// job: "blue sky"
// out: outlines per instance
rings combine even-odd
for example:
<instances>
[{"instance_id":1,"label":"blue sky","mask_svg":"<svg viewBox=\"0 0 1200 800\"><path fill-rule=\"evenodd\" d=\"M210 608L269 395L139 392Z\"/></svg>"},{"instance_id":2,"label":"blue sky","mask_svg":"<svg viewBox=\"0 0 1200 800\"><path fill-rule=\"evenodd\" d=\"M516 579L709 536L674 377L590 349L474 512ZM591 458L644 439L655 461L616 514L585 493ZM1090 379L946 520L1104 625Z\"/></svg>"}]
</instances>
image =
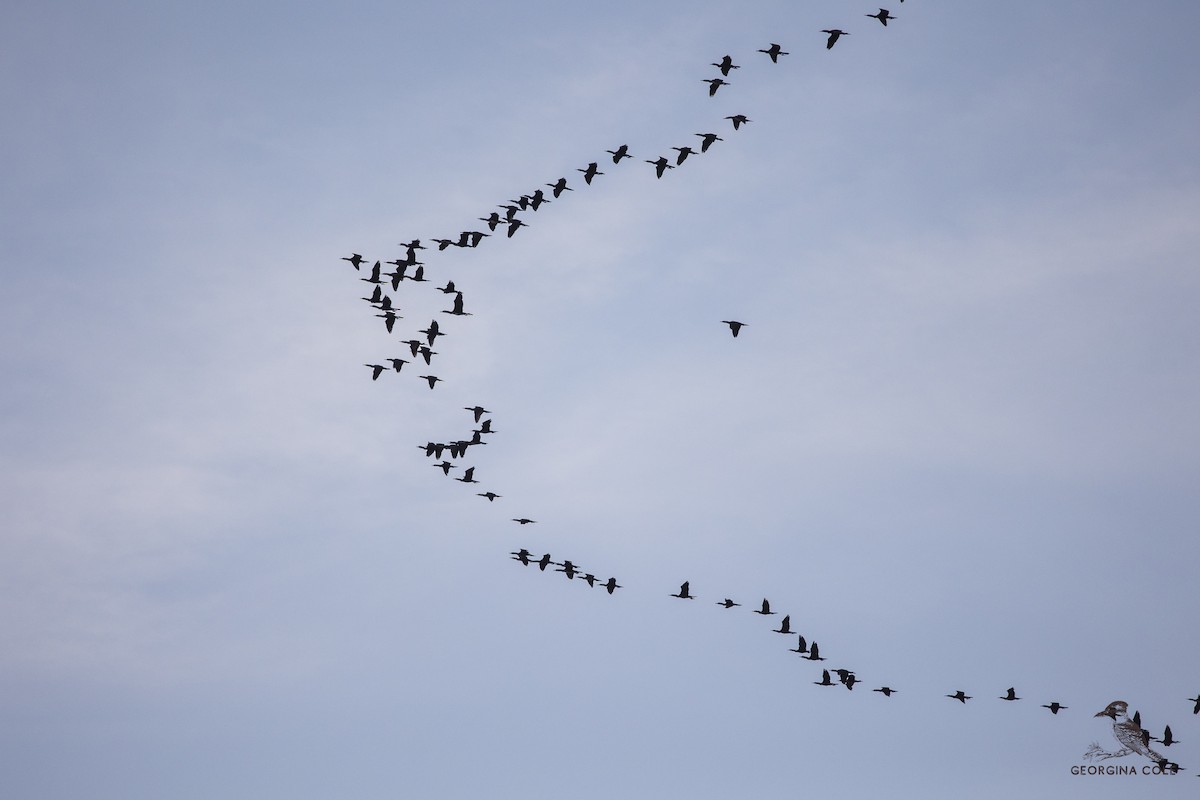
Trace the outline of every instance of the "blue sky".
<instances>
[{"instance_id":1,"label":"blue sky","mask_svg":"<svg viewBox=\"0 0 1200 800\"><path fill-rule=\"evenodd\" d=\"M5 794L33 798L792 797L798 792L905 797L1176 796L1200 771L1195 579L1200 388L1197 322L1200 185L1194 3L894 3L887 28L841 0L794 3L520 4L36 4L10 9L0 39L3 159L0 434L0 706ZM513 238L422 254L431 282L394 293L405 317L388 337L343 255L399 259L402 241L458 236L497 206L563 176L574 190L533 214ZM1171 724L1186 777L1074 778L1089 742L1116 747L1099 709L1124 698L1158 735ZM487 406L497 432L469 454L479 486L447 481L415 445L470 435L474 404ZM813 687L821 672L750 609L763 598L864 683L853 691ZM431 392L410 364L373 382L363 365L396 355L429 318L442 319ZM572 561L624 587L611 595L508 560L518 547ZM710 130L724 139L658 180L647 163ZM726 53L740 66L711 99L703 83ZM454 280L472 317L448 318L444 281ZM625 142L636 158L613 166L605 151ZM774 64L756 50L774 41L790 53ZM593 160L605 174L586 187L577 171ZM824 27L851 32L827 51ZM736 132L723 117L739 112L754 120ZM669 598L688 579L696 601ZM721 319L748 323L735 340Z\"/></svg>"}]
</instances>

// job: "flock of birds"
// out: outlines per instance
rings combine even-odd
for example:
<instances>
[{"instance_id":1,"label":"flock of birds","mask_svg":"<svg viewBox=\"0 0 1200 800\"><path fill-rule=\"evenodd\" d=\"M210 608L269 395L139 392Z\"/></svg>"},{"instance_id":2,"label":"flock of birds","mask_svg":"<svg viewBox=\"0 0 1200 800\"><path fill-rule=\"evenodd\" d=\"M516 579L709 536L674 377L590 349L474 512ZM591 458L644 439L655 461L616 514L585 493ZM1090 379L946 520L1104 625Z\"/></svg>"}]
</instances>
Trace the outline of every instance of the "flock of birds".
<instances>
[{"instance_id":1,"label":"flock of birds","mask_svg":"<svg viewBox=\"0 0 1200 800\"><path fill-rule=\"evenodd\" d=\"M508 239L530 224L523 217L575 190L564 176L501 204L478 219L488 230L467 229L452 237L429 238L439 252L452 248L476 248L487 238L501 235ZM373 286L371 294L362 298L383 322L388 334L394 334L401 309L384 287L397 294L406 280L413 284L430 283L417 251L430 251L419 238L400 244L405 254L390 261L374 260L360 280ZM1149 758L1164 772L1179 772L1180 766L1150 747L1152 741L1169 748L1178 742L1168 724L1159 738L1142 726L1139 712L1129 716L1127 702L1115 701L1093 716L1111 718L1114 736L1123 748L1110 753L1094 743L1084 757L1099 760L1135 753ZM473 448L487 444L486 438L495 433L487 408L477 405L464 407L475 423L469 434L417 445L443 474L465 484L478 484L475 467L464 465ZM399 344L407 345L407 357L394 356L383 359L386 363L365 363L374 382L389 372L399 374L407 363L422 363L429 374L417 375L431 390L444 379L433 373L436 340L447 335L437 317ZM549 553L536 557L526 548L510 552L511 559L545 573L550 568L572 580L605 590L610 596L621 587L614 576L603 580L570 560L554 561ZM642 160L654 167L656 179L683 165L690 157L705 154L715 143L726 141L715 132L699 132L699 143L673 147L675 155ZM792 629L790 613L784 615L772 633L797 637L797 644L788 650L813 663L826 661L817 642ZM861 682L855 670L841 667L833 669L822 668L821 679L811 682L822 687L842 686L851 691ZM725 79L741 67L728 54L711 63L721 75L704 79L710 98L732 83ZM450 317L467 317L463 291L450 280L436 289L449 297L450 307L440 312ZM576 170L587 187L604 174L597 159ZM605 151L614 166L634 157L626 143ZM755 51L766 55L773 64L789 54L777 42ZM831 27L820 31L827 35L825 47L830 50L848 31ZM735 132L753 121L743 113L724 116ZM357 252L342 258L358 272L370 261ZM882 7L874 14L865 14L885 26L896 17ZM777 615L766 598L751 612L764 617ZM964 705L975 698L960 689L944 696ZM732 319L721 321L736 338L747 323ZM1056 700L1040 705L1054 715L1071 708ZM670 598L694 600L688 580ZM997 699L1007 702L1021 701L1013 686ZM899 691L887 684L871 689L887 698ZM715 604L728 610L742 605L727 596ZM475 493L490 503L503 497L492 490ZM511 520L523 526L537 521L526 517L515 517ZM1200 693L1193 701L1193 714L1200 714Z\"/></svg>"}]
</instances>

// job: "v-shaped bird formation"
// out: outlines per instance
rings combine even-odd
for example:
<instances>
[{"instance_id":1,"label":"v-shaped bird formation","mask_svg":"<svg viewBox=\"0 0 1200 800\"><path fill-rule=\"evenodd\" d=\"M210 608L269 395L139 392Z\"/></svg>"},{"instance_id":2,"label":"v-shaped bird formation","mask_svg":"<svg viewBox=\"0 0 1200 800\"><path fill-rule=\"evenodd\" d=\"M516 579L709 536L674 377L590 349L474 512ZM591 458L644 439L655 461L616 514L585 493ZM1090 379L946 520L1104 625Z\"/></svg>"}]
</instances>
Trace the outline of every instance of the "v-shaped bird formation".
<instances>
[{"instance_id":1,"label":"v-shaped bird formation","mask_svg":"<svg viewBox=\"0 0 1200 800\"><path fill-rule=\"evenodd\" d=\"M475 249L487 239L510 239L525 228L536 229L527 219L548 204L566 200L565 193L585 189L599 179L609 179L600 167L603 162L609 170L624 169L623 160L639 160L624 142L574 170L580 177L560 176L547 182L530 182L537 187L491 207L478 217L488 232L472 228L444 237L427 237L439 253L450 248ZM356 252L341 258L361 273L367 264L367 276L359 279L373 286L372 294L364 298L389 335L394 334L402 309L387 287L397 296L406 281L413 286L432 282L425 274L427 264L418 259L418 252L431 253L419 238L399 243L404 253L391 261L374 260ZM475 427L417 445L443 475L465 484L482 486L487 476L476 476L476 467L468 464L473 448L487 445L493 433L491 411L478 404L465 407ZM1128 716L1128 703L1114 700L1094 716L1110 718L1120 750L1108 751L1094 744L1085 757L1100 760L1135 753L1152 761L1163 771L1179 772L1180 766L1149 746L1153 740L1165 749L1178 743L1169 724L1158 739L1141 726L1140 715ZM407 370L432 390L454 381L440 378L442 359L434 373L435 341L442 336L452 343L454 336L436 317L408 339L397 340L406 347L407 359L390 353L366 365L372 381L404 375L403 366L421 360L428 374ZM641 161L652 166L655 179L664 179L671 170L684 167L727 140L712 130L692 133L701 141L672 147L673 155L646 153L641 147ZM524 547L509 553L522 566L562 573L565 579L612 594L621 586L613 576L604 580L569 560L553 561L549 553L536 557ZM709 97L726 99L735 89L734 71L743 69L729 53L709 63L719 74L701 80ZM798 640L788 651L807 661L826 662L816 641L792 628L792 614L787 613L770 632ZM445 324L474 314L467 309L464 291L451 279L435 289L450 297L450 308L442 310ZM820 679L809 682L821 687L841 687L850 692L861 680L856 669L822 667ZM773 41L755 51L769 68L791 53ZM823 29L825 49L831 49L852 32L834 27ZM753 121L744 113L720 116L735 133ZM881 7L877 12L863 15L879 21L878 32L898 18ZM689 581L684 581L676 592L663 595L682 600L697 600ZM957 687L943 696L966 706L975 697ZM763 617L779 616L766 598L749 611ZM748 323L729 318L720 321L736 339ZM1056 699L1039 706L1055 716L1072 708ZM712 601L727 614L743 605L728 597ZM886 699L900 691L885 682L870 690ZM474 494L492 504L505 497L490 488ZM1012 686L997 698L1005 703L1022 701ZM524 527L537 521L520 515L510 520ZM1200 693L1194 700L1193 714L1200 714ZM392 272L383 272L383 264L396 267ZM582 186L568 183L582 179Z\"/></svg>"}]
</instances>

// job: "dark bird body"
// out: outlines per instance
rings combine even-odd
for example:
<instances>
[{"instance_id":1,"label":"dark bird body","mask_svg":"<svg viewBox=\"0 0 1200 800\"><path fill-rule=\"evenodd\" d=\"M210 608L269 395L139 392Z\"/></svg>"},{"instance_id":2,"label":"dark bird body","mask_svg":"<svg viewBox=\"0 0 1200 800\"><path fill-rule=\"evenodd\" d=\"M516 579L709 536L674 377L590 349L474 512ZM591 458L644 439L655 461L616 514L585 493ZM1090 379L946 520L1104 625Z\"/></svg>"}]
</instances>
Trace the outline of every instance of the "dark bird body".
<instances>
[{"instance_id":1,"label":"dark bird body","mask_svg":"<svg viewBox=\"0 0 1200 800\"><path fill-rule=\"evenodd\" d=\"M670 595L670 596L682 599L695 599L695 596L689 594L689 582L685 581L681 585L678 593Z\"/></svg>"},{"instance_id":2,"label":"dark bird body","mask_svg":"<svg viewBox=\"0 0 1200 800\"><path fill-rule=\"evenodd\" d=\"M846 32L838 29L824 29L822 32L829 34L827 41L826 48L831 49L837 41L841 35L850 35Z\"/></svg>"},{"instance_id":3,"label":"dark bird body","mask_svg":"<svg viewBox=\"0 0 1200 800\"><path fill-rule=\"evenodd\" d=\"M612 160L614 164L619 164L620 160L624 158L629 158L633 157L628 153L628 144L623 144L615 150L611 150L605 151L613 156Z\"/></svg>"},{"instance_id":4,"label":"dark bird body","mask_svg":"<svg viewBox=\"0 0 1200 800\"><path fill-rule=\"evenodd\" d=\"M598 164L595 162L590 162L586 169L576 169L584 174L585 183L589 185L591 184L593 178L597 175L603 175L604 173L598 171Z\"/></svg>"},{"instance_id":5,"label":"dark bird body","mask_svg":"<svg viewBox=\"0 0 1200 800\"><path fill-rule=\"evenodd\" d=\"M746 324L738 321L724 320L722 322L730 327L731 333L736 338L743 327L745 327Z\"/></svg>"},{"instance_id":6,"label":"dark bird body","mask_svg":"<svg viewBox=\"0 0 1200 800\"><path fill-rule=\"evenodd\" d=\"M781 45L772 42L768 49L759 49L758 52L765 53L770 57L773 63L777 63L778 56L783 55L788 55L789 53L781 50Z\"/></svg>"},{"instance_id":7,"label":"dark bird body","mask_svg":"<svg viewBox=\"0 0 1200 800\"><path fill-rule=\"evenodd\" d=\"M653 164L656 168L657 177L661 179L662 176L666 170L674 168L674 166L670 164L667 157L663 156L658 158L657 160L646 160L646 163Z\"/></svg>"}]
</instances>

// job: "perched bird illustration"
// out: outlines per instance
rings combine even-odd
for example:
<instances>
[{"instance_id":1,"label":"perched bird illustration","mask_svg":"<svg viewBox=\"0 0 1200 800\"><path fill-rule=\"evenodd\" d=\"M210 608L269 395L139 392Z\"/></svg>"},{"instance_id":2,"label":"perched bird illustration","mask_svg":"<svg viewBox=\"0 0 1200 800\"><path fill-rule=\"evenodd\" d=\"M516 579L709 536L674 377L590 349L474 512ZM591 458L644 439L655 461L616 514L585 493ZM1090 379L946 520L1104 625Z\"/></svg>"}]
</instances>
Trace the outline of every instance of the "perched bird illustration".
<instances>
[{"instance_id":1,"label":"perched bird illustration","mask_svg":"<svg viewBox=\"0 0 1200 800\"><path fill-rule=\"evenodd\" d=\"M342 257L340 260L348 261L356 270L360 270L360 266L363 261L362 255L353 252L351 257Z\"/></svg>"},{"instance_id":2,"label":"perched bird illustration","mask_svg":"<svg viewBox=\"0 0 1200 800\"><path fill-rule=\"evenodd\" d=\"M576 169L584 174L585 183L589 185L591 184L593 178L597 175L603 175L604 173L598 171L598 164L595 162L590 162L586 168L587 169Z\"/></svg>"},{"instance_id":3,"label":"perched bird illustration","mask_svg":"<svg viewBox=\"0 0 1200 800\"><path fill-rule=\"evenodd\" d=\"M897 691L887 686L883 687L878 688L871 690L874 692L878 692L882 693L885 697L889 697Z\"/></svg>"},{"instance_id":4,"label":"perched bird illustration","mask_svg":"<svg viewBox=\"0 0 1200 800\"><path fill-rule=\"evenodd\" d=\"M710 79L703 79L703 82L709 83L709 88L708 93L710 97L715 95L717 91L721 86L730 85L729 83L721 78L712 78Z\"/></svg>"},{"instance_id":5,"label":"perched bird illustration","mask_svg":"<svg viewBox=\"0 0 1200 800\"><path fill-rule=\"evenodd\" d=\"M877 14L867 14L866 16L877 19L886 27L890 19L895 19L896 17L890 15L890 12L886 9L880 8Z\"/></svg>"},{"instance_id":6,"label":"perched bird illustration","mask_svg":"<svg viewBox=\"0 0 1200 800\"><path fill-rule=\"evenodd\" d=\"M644 160L648 163L653 164L656 168L657 177L661 179L662 176L667 169L673 169L675 165L670 165L668 158L664 156L659 158L656 160Z\"/></svg>"},{"instance_id":7,"label":"perched bird illustration","mask_svg":"<svg viewBox=\"0 0 1200 800\"><path fill-rule=\"evenodd\" d=\"M966 695L962 690L958 690L955 694L947 695L945 696L949 698L955 699L964 704L968 700L973 698Z\"/></svg>"},{"instance_id":8,"label":"perched bird illustration","mask_svg":"<svg viewBox=\"0 0 1200 800\"><path fill-rule=\"evenodd\" d=\"M792 633L790 626L790 615L785 615L782 620L779 628L772 631L775 632L787 635L791 635Z\"/></svg>"},{"instance_id":9,"label":"perched bird illustration","mask_svg":"<svg viewBox=\"0 0 1200 800\"><path fill-rule=\"evenodd\" d=\"M510 553L513 560L517 560L527 567L530 563L531 553L526 549L523 548L518 551Z\"/></svg>"},{"instance_id":10,"label":"perched bird illustration","mask_svg":"<svg viewBox=\"0 0 1200 800\"><path fill-rule=\"evenodd\" d=\"M824 29L820 31L829 34L827 41L826 48L831 49L842 34L843 35L850 35L846 32L838 29Z\"/></svg>"},{"instance_id":11,"label":"perched bird illustration","mask_svg":"<svg viewBox=\"0 0 1200 800\"><path fill-rule=\"evenodd\" d=\"M494 502L495 499L503 497L493 492L489 491L482 493L478 493L478 497L479 496L487 498L490 502Z\"/></svg>"},{"instance_id":12,"label":"perched bird illustration","mask_svg":"<svg viewBox=\"0 0 1200 800\"><path fill-rule=\"evenodd\" d=\"M1111 718L1113 735L1122 746L1122 750L1106 756L1124 755L1130 752L1140 754L1156 762L1163 760L1162 756L1148 746L1148 742L1141 727L1140 722L1127 717L1128 704L1124 701L1117 700L1108 704L1104 710L1096 713L1095 717L1105 716Z\"/></svg>"},{"instance_id":13,"label":"perched bird illustration","mask_svg":"<svg viewBox=\"0 0 1200 800\"><path fill-rule=\"evenodd\" d=\"M741 329L745 327L745 323L732 320L722 320L723 323L729 325L733 337L737 337Z\"/></svg>"},{"instance_id":14,"label":"perched bird illustration","mask_svg":"<svg viewBox=\"0 0 1200 800\"><path fill-rule=\"evenodd\" d=\"M632 158L628 151L628 144L622 144L615 150L607 150L606 152L613 156L612 160L614 164L619 164L620 160L624 158Z\"/></svg>"},{"instance_id":15,"label":"perched bird illustration","mask_svg":"<svg viewBox=\"0 0 1200 800\"><path fill-rule=\"evenodd\" d=\"M696 133L694 135L702 138L700 153L705 153L712 144L717 141L724 141L722 138L713 133Z\"/></svg>"},{"instance_id":16,"label":"perched bird illustration","mask_svg":"<svg viewBox=\"0 0 1200 800\"><path fill-rule=\"evenodd\" d=\"M610 578L604 585L604 587L610 595L618 588L623 588L617 583L615 578Z\"/></svg>"},{"instance_id":17,"label":"perched bird illustration","mask_svg":"<svg viewBox=\"0 0 1200 800\"><path fill-rule=\"evenodd\" d=\"M1014 687L1009 687L1006 695L999 698L1000 699L1008 701L1013 701L1021 699L1016 696Z\"/></svg>"},{"instance_id":18,"label":"perched bird illustration","mask_svg":"<svg viewBox=\"0 0 1200 800\"><path fill-rule=\"evenodd\" d=\"M712 66L717 66L723 76L728 77L730 70L741 68L737 65L734 65L730 55L725 55L720 62L712 62Z\"/></svg>"},{"instance_id":19,"label":"perched bird illustration","mask_svg":"<svg viewBox=\"0 0 1200 800\"><path fill-rule=\"evenodd\" d=\"M738 130L742 124L748 123L752 121L743 114L736 114L738 115L727 116L723 118L731 120L734 130Z\"/></svg>"},{"instance_id":20,"label":"perched bird illustration","mask_svg":"<svg viewBox=\"0 0 1200 800\"><path fill-rule=\"evenodd\" d=\"M537 521L531 519L525 518L515 518L511 521L517 522L522 525L531 524Z\"/></svg>"},{"instance_id":21,"label":"perched bird illustration","mask_svg":"<svg viewBox=\"0 0 1200 800\"><path fill-rule=\"evenodd\" d=\"M768 600L765 597L762 602L761 609L752 611L754 613L764 615L772 615L776 613L771 611Z\"/></svg>"},{"instance_id":22,"label":"perched bird illustration","mask_svg":"<svg viewBox=\"0 0 1200 800\"><path fill-rule=\"evenodd\" d=\"M728 598L726 598L722 601L720 601L716 604L722 606L726 609L742 605L735 602Z\"/></svg>"},{"instance_id":23,"label":"perched bird illustration","mask_svg":"<svg viewBox=\"0 0 1200 800\"><path fill-rule=\"evenodd\" d=\"M778 56L783 55L788 55L789 53L781 50L781 46L775 43L771 43L769 49L759 49L758 52L767 54L771 59L773 63L777 63Z\"/></svg>"},{"instance_id":24,"label":"perched bird illustration","mask_svg":"<svg viewBox=\"0 0 1200 800\"><path fill-rule=\"evenodd\" d=\"M1055 716L1061 710L1069 708L1056 701L1054 701L1049 704L1043 704L1042 707L1049 709Z\"/></svg>"},{"instance_id":25,"label":"perched bird illustration","mask_svg":"<svg viewBox=\"0 0 1200 800\"><path fill-rule=\"evenodd\" d=\"M685 581L681 585L678 593L670 595L670 596L682 599L695 599L695 595L690 595L689 590L689 582Z\"/></svg>"}]
</instances>

